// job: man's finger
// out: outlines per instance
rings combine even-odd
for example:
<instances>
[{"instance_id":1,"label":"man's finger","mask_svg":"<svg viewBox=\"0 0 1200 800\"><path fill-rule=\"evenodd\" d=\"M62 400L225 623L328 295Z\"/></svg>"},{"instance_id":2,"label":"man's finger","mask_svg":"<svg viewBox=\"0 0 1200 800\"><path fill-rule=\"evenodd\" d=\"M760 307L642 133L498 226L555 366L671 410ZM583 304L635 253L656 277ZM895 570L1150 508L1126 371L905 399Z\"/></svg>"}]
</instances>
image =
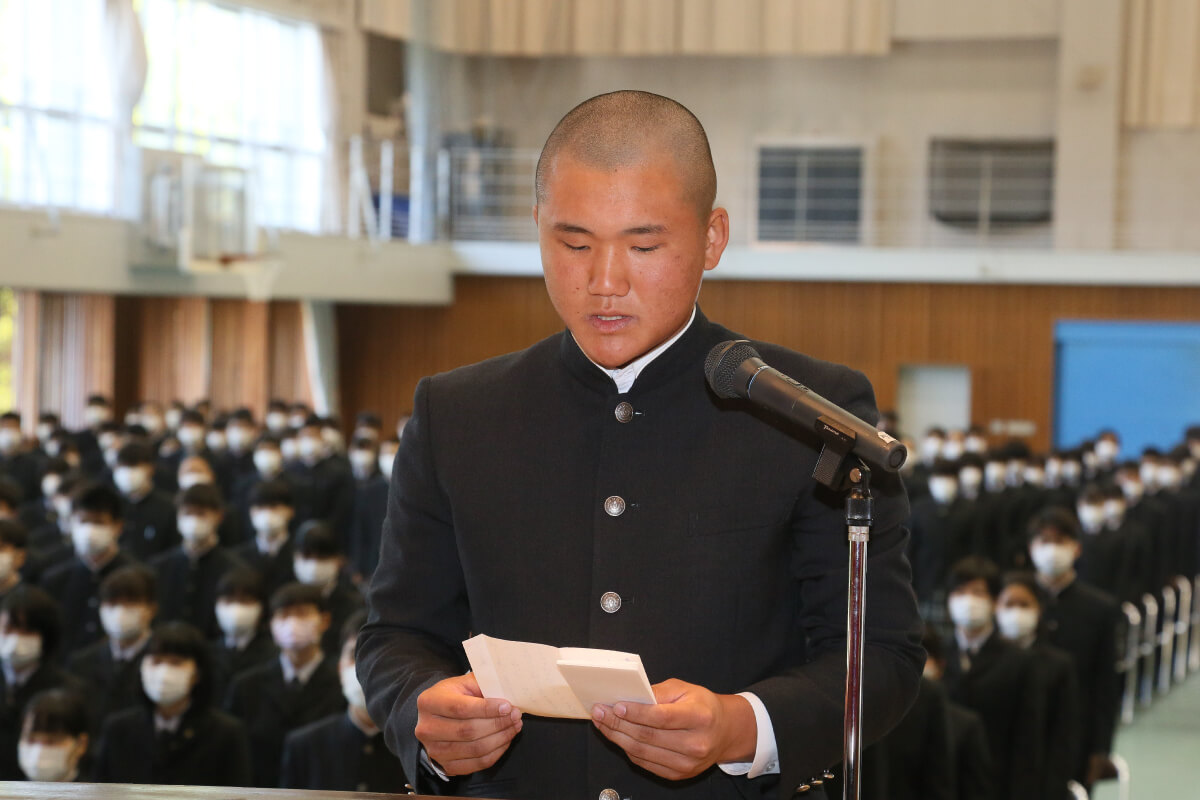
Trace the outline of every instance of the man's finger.
<instances>
[{"instance_id":1,"label":"man's finger","mask_svg":"<svg viewBox=\"0 0 1200 800\"><path fill-rule=\"evenodd\" d=\"M604 736L626 752L630 759L652 772L664 777L669 777L668 772L695 774L698 761L671 748L648 743L634 738L624 731L597 723L597 727Z\"/></svg>"},{"instance_id":2,"label":"man's finger","mask_svg":"<svg viewBox=\"0 0 1200 800\"><path fill-rule=\"evenodd\" d=\"M523 726L518 723L482 737L467 740L455 739L438 740L434 739L425 744L427 753L437 762L444 765L452 762L481 759L499 749L505 748L520 731Z\"/></svg>"},{"instance_id":3,"label":"man's finger","mask_svg":"<svg viewBox=\"0 0 1200 800\"><path fill-rule=\"evenodd\" d=\"M519 726L521 722L519 712L514 713L510 712L507 716L474 718L445 717L434 714L419 720L416 733L418 739L424 743L437 742L474 742Z\"/></svg>"},{"instance_id":4,"label":"man's finger","mask_svg":"<svg viewBox=\"0 0 1200 800\"><path fill-rule=\"evenodd\" d=\"M653 705L629 702L620 702L612 706L612 713L619 718L627 720L632 723L652 728L667 730L689 730L703 728L711 723L711 713L703 705L688 703L662 703Z\"/></svg>"}]
</instances>

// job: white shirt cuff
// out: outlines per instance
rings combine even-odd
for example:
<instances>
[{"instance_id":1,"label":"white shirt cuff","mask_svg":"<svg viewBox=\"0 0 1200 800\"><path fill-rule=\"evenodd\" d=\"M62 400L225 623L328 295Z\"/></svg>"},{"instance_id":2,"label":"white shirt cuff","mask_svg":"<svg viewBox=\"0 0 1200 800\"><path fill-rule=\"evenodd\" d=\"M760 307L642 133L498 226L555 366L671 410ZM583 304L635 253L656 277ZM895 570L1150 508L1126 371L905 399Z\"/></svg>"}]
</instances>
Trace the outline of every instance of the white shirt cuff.
<instances>
[{"instance_id":1,"label":"white shirt cuff","mask_svg":"<svg viewBox=\"0 0 1200 800\"><path fill-rule=\"evenodd\" d=\"M423 746L420 751L419 760L421 765L438 777L442 782L449 782L449 777L441 768L436 765L428 755Z\"/></svg>"},{"instance_id":2,"label":"white shirt cuff","mask_svg":"<svg viewBox=\"0 0 1200 800\"><path fill-rule=\"evenodd\" d=\"M743 697L750 703L754 713L757 730L757 738L755 754L752 762L737 762L717 765L727 774L734 775L745 775L751 779L767 774L779 774L779 767L777 745L772 723L767 710L760 699L752 692L742 692L737 695Z\"/></svg>"}]
</instances>

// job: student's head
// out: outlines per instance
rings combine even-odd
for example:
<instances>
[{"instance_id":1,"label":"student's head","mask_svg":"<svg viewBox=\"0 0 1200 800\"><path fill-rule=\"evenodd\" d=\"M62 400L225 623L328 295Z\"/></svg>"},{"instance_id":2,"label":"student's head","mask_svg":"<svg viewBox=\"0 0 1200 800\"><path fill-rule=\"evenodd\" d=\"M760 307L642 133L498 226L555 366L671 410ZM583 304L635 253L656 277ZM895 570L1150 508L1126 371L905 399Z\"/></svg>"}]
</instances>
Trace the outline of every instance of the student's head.
<instances>
[{"instance_id":1,"label":"student's head","mask_svg":"<svg viewBox=\"0 0 1200 800\"><path fill-rule=\"evenodd\" d=\"M382 430L382 420L379 414L369 411L362 411L356 417L353 438L366 438L377 442L380 438Z\"/></svg>"},{"instance_id":2,"label":"student's head","mask_svg":"<svg viewBox=\"0 0 1200 800\"><path fill-rule=\"evenodd\" d=\"M328 453L328 447L323 434L324 425L320 417L311 414L296 431L296 450L298 458L306 464L313 464L322 459Z\"/></svg>"},{"instance_id":3,"label":"student's head","mask_svg":"<svg viewBox=\"0 0 1200 800\"><path fill-rule=\"evenodd\" d=\"M0 415L0 455L10 455L18 451L22 447L21 416L15 412L7 412Z\"/></svg>"},{"instance_id":4,"label":"student's head","mask_svg":"<svg viewBox=\"0 0 1200 800\"><path fill-rule=\"evenodd\" d=\"M378 467L379 444L376 438L358 436L352 440L348 454L352 470L356 478L363 480L375 474Z\"/></svg>"},{"instance_id":5,"label":"student's head","mask_svg":"<svg viewBox=\"0 0 1200 800\"><path fill-rule=\"evenodd\" d=\"M258 429L252 412L247 408L239 408L232 413L226 423L225 431L226 439L229 449L234 453L240 455L250 451L254 447L254 443L258 435Z\"/></svg>"},{"instance_id":6,"label":"student's head","mask_svg":"<svg viewBox=\"0 0 1200 800\"><path fill-rule=\"evenodd\" d=\"M130 565L115 570L103 579L99 587L100 619L106 635L123 646L127 646L137 641L148 632L157 611L157 581L154 573L142 565Z\"/></svg>"},{"instance_id":7,"label":"student's head","mask_svg":"<svg viewBox=\"0 0 1200 800\"><path fill-rule=\"evenodd\" d=\"M321 639L331 622L325 597L319 588L298 582L293 582L280 587L271 597L271 632L277 646L285 652L302 652L319 646Z\"/></svg>"},{"instance_id":8,"label":"student's head","mask_svg":"<svg viewBox=\"0 0 1200 800\"><path fill-rule=\"evenodd\" d=\"M181 458L177 473L177 482L180 488L184 489L201 484L207 484L212 485L216 483L216 477L212 466L206 457L198 455L191 455Z\"/></svg>"},{"instance_id":9,"label":"student's head","mask_svg":"<svg viewBox=\"0 0 1200 800\"><path fill-rule=\"evenodd\" d=\"M1076 508L1081 530L1088 534L1097 534L1104 528L1105 514L1104 509L1105 497L1100 487L1094 484L1086 487L1080 494L1077 500Z\"/></svg>"},{"instance_id":10,"label":"student's head","mask_svg":"<svg viewBox=\"0 0 1200 800\"><path fill-rule=\"evenodd\" d=\"M294 430L298 430L306 424L312 415L311 411L307 404L300 402L294 402L288 406L288 425Z\"/></svg>"},{"instance_id":11,"label":"student's head","mask_svg":"<svg viewBox=\"0 0 1200 800\"><path fill-rule=\"evenodd\" d=\"M996 616L997 628L1003 638L1024 643L1031 639L1037 632L1041 614L1045 606L1045 592L1038 583L1035 574L1028 572L1011 572L1003 577L1002 588L997 601Z\"/></svg>"},{"instance_id":12,"label":"student's head","mask_svg":"<svg viewBox=\"0 0 1200 800\"><path fill-rule=\"evenodd\" d=\"M381 442L378 457L378 463L381 474L386 478L390 479L396 455L399 445L399 439L394 437Z\"/></svg>"},{"instance_id":13,"label":"student's head","mask_svg":"<svg viewBox=\"0 0 1200 800\"><path fill-rule=\"evenodd\" d=\"M275 477L281 472L285 460L282 453L282 440L276 434L265 434L254 443L253 462L260 476L264 479L269 479Z\"/></svg>"},{"instance_id":14,"label":"student's head","mask_svg":"<svg viewBox=\"0 0 1200 800\"><path fill-rule=\"evenodd\" d=\"M9 478L0 476L0 519L16 519L23 499L21 487Z\"/></svg>"},{"instance_id":15,"label":"student's head","mask_svg":"<svg viewBox=\"0 0 1200 800\"><path fill-rule=\"evenodd\" d=\"M589 99L566 114L547 138L536 169L534 221L537 226L547 289L552 303L585 354L601 366L613 368L624 365L670 338L686 324L693 310L704 272L716 267L728 241L729 223L726 210L714 207L716 176L705 131L694 115L676 101L643 91L618 91Z\"/></svg>"},{"instance_id":16,"label":"student's head","mask_svg":"<svg viewBox=\"0 0 1200 800\"><path fill-rule=\"evenodd\" d=\"M301 526L295 539L294 562L294 573L299 581L306 584L323 588L330 586L337 581L345 562L339 543L330 525L322 520L310 520Z\"/></svg>"},{"instance_id":17,"label":"student's head","mask_svg":"<svg viewBox=\"0 0 1200 800\"><path fill-rule=\"evenodd\" d=\"M257 535L267 539L281 538L287 534L289 524L294 514L294 503L289 485L280 480L258 482L250 491L249 500L251 523Z\"/></svg>"},{"instance_id":18,"label":"student's head","mask_svg":"<svg viewBox=\"0 0 1200 800\"><path fill-rule=\"evenodd\" d=\"M1103 499L1104 523L1106 528L1114 530L1119 529L1124 521L1128 503L1122 488L1113 482L1104 486L1101 491Z\"/></svg>"},{"instance_id":19,"label":"student's head","mask_svg":"<svg viewBox=\"0 0 1200 800\"><path fill-rule=\"evenodd\" d=\"M112 487L99 483L84 483L75 489L71 499L71 534L76 555L87 560L94 560L116 550L122 519L122 499Z\"/></svg>"},{"instance_id":20,"label":"student's head","mask_svg":"<svg viewBox=\"0 0 1200 800\"><path fill-rule=\"evenodd\" d=\"M161 405L154 401L146 401L141 404L138 416L139 423L151 437L158 437L166 431L166 422Z\"/></svg>"},{"instance_id":21,"label":"student's head","mask_svg":"<svg viewBox=\"0 0 1200 800\"><path fill-rule=\"evenodd\" d=\"M947 583L947 599L950 616L956 628L973 634L982 631L991 623L995 601L1001 587L1000 572L995 563L988 559L978 556L968 556L955 563L950 570Z\"/></svg>"},{"instance_id":22,"label":"student's head","mask_svg":"<svg viewBox=\"0 0 1200 800\"><path fill-rule=\"evenodd\" d=\"M361 685L357 677L355 656L358 633L366 621L366 610L359 610L353 614L344 622L340 634L339 674L344 696L350 706L365 709L365 699Z\"/></svg>"},{"instance_id":23,"label":"student's head","mask_svg":"<svg viewBox=\"0 0 1200 800\"><path fill-rule=\"evenodd\" d=\"M1121 439L1115 430L1108 429L1099 433L1094 446L1094 452L1100 466L1111 466L1116 462L1120 454Z\"/></svg>"},{"instance_id":24,"label":"student's head","mask_svg":"<svg viewBox=\"0 0 1200 800\"><path fill-rule=\"evenodd\" d=\"M52 657L59 642L61 626L60 613L56 602L49 594L37 587L29 585L18 585L0 603L0 660L19 672L30 669L35 665Z\"/></svg>"},{"instance_id":25,"label":"student's head","mask_svg":"<svg viewBox=\"0 0 1200 800\"><path fill-rule=\"evenodd\" d=\"M322 456L343 454L345 450L345 439L341 430L340 424L335 417L327 417L322 419L321 432L323 445Z\"/></svg>"},{"instance_id":26,"label":"student's head","mask_svg":"<svg viewBox=\"0 0 1200 800\"><path fill-rule=\"evenodd\" d=\"M265 601L263 581L258 572L248 567L240 567L228 570L217 583L217 597L215 610L218 624L225 637L240 638L250 636L257 631L262 620Z\"/></svg>"},{"instance_id":27,"label":"student's head","mask_svg":"<svg viewBox=\"0 0 1200 800\"><path fill-rule=\"evenodd\" d=\"M207 704L210 698L212 672L208 647L201 632L188 622L172 621L159 626L151 635L143 654L140 670L143 691L150 702L161 709L174 707L188 697L192 707L201 707Z\"/></svg>"},{"instance_id":28,"label":"student's head","mask_svg":"<svg viewBox=\"0 0 1200 800\"><path fill-rule=\"evenodd\" d=\"M211 483L199 483L182 490L176 496L177 527L185 547L195 549L215 542L224 513L224 503L219 489Z\"/></svg>"},{"instance_id":29,"label":"student's head","mask_svg":"<svg viewBox=\"0 0 1200 800\"><path fill-rule=\"evenodd\" d=\"M933 465L928 484L930 494L936 502L942 505L951 504L957 497L959 488L958 483L958 467L956 462L945 459L938 459Z\"/></svg>"},{"instance_id":30,"label":"student's head","mask_svg":"<svg viewBox=\"0 0 1200 800\"><path fill-rule=\"evenodd\" d=\"M117 464L113 471L113 482L121 493L127 497L139 497L150 491L153 487L154 462L155 456L152 448L141 442L132 442L119 449L117 456Z\"/></svg>"},{"instance_id":31,"label":"student's head","mask_svg":"<svg viewBox=\"0 0 1200 800\"><path fill-rule=\"evenodd\" d=\"M18 521L14 519L0 520L0 586L5 586L13 577L18 575L26 560L28 549L28 536L25 527Z\"/></svg>"},{"instance_id":32,"label":"student's head","mask_svg":"<svg viewBox=\"0 0 1200 800\"><path fill-rule=\"evenodd\" d=\"M281 434L289 426L288 413L288 407L287 403L280 399L274 399L269 402L266 416L264 421L267 428L270 432L277 435Z\"/></svg>"},{"instance_id":33,"label":"student's head","mask_svg":"<svg viewBox=\"0 0 1200 800\"><path fill-rule=\"evenodd\" d=\"M1028 535L1030 558L1038 574L1045 579L1055 581L1069 573L1082 552L1079 525L1071 513L1062 508L1048 508L1036 514L1030 522L1028 528Z\"/></svg>"},{"instance_id":34,"label":"student's head","mask_svg":"<svg viewBox=\"0 0 1200 800\"><path fill-rule=\"evenodd\" d=\"M48 503L65 477L71 474L73 468L66 460L60 457L52 457L46 463L40 482L40 486L43 498Z\"/></svg>"},{"instance_id":35,"label":"student's head","mask_svg":"<svg viewBox=\"0 0 1200 800\"><path fill-rule=\"evenodd\" d=\"M228 418L225 416L220 416L212 422L205 434L205 445L208 450L216 454L222 454L228 451L227 432L226 434Z\"/></svg>"},{"instance_id":36,"label":"student's head","mask_svg":"<svg viewBox=\"0 0 1200 800\"><path fill-rule=\"evenodd\" d=\"M89 742L89 718L85 699L74 690L62 688L42 690L33 696L25 707L22 716L18 749L18 762L23 773L30 781L57 782L69 780L78 772L80 760L87 751Z\"/></svg>"},{"instance_id":37,"label":"student's head","mask_svg":"<svg viewBox=\"0 0 1200 800\"><path fill-rule=\"evenodd\" d=\"M978 493L983 484L984 474L984 459L976 452L967 452L958 462L958 482L964 493L972 496Z\"/></svg>"},{"instance_id":38,"label":"student's head","mask_svg":"<svg viewBox=\"0 0 1200 800\"><path fill-rule=\"evenodd\" d=\"M86 425L93 430L98 429L100 425L111 422L113 413L111 403L107 397L99 394L92 394L87 399L84 413Z\"/></svg>"},{"instance_id":39,"label":"student's head","mask_svg":"<svg viewBox=\"0 0 1200 800\"><path fill-rule=\"evenodd\" d=\"M203 449L205 444L206 424L202 414L194 410L188 410L181 413L180 422L176 432L176 436L184 450L190 453L197 452Z\"/></svg>"}]
</instances>

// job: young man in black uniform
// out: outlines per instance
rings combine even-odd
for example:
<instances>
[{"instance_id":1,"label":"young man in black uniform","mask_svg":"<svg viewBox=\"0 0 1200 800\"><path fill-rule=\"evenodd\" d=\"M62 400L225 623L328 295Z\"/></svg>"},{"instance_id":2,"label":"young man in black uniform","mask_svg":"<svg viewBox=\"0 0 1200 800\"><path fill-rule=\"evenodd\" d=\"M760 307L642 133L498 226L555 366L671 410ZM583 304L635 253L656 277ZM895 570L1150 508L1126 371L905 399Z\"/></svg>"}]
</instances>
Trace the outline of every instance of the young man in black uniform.
<instances>
[{"instance_id":1,"label":"young man in black uniform","mask_svg":"<svg viewBox=\"0 0 1200 800\"><path fill-rule=\"evenodd\" d=\"M265 592L269 596L282 586L295 580L294 569L294 544L291 533L295 510L292 491L285 481L276 479L256 485L249 493L248 500L250 524L255 537L233 548L233 554L259 573L263 581Z\"/></svg>"},{"instance_id":2,"label":"young man in black uniform","mask_svg":"<svg viewBox=\"0 0 1200 800\"><path fill-rule=\"evenodd\" d=\"M280 652L279 657L234 677L226 698L226 709L244 722L249 730L254 785L266 788L278 786L284 737L291 731L345 709L346 705L339 680L336 655L328 656L321 651L321 639L330 622L324 598L316 587L295 583L282 587L271 598L271 631Z\"/></svg>"},{"instance_id":3,"label":"young man in black uniform","mask_svg":"<svg viewBox=\"0 0 1200 800\"><path fill-rule=\"evenodd\" d=\"M330 655L339 651L341 629L348 619L364 606L362 595L350 582L345 573L346 560L329 525L319 520L313 520L303 525L296 536L294 571L298 581L318 588L325 598L326 608L330 615L330 624L322 639L322 650Z\"/></svg>"},{"instance_id":4,"label":"young man in black uniform","mask_svg":"<svg viewBox=\"0 0 1200 800\"><path fill-rule=\"evenodd\" d=\"M144 561L177 545L179 541L175 523L176 514L171 494L154 486L154 455L149 446L140 442L133 442L122 447L118 454L117 465L113 471L113 482L124 498L123 527L120 538L120 545L123 550L138 560Z\"/></svg>"},{"instance_id":5,"label":"young man in black uniform","mask_svg":"<svg viewBox=\"0 0 1200 800\"><path fill-rule=\"evenodd\" d=\"M290 733L285 740L280 787L310 790L373 792L402 794L406 791L406 780L398 759L388 751L380 731L367 714L363 692L355 673L354 651L358 632L367 617L364 610L347 619L341 631L339 674L343 694L347 702L347 712L335 714Z\"/></svg>"},{"instance_id":6,"label":"young man in black uniform","mask_svg":"<svg viewBox=\"0 0 1200 800\"><path fill-rule=\"evenodd\" d=\"M279 651L267 629L265 609L267 600L260 575L249 567L240 567L225 574L218 583L215 613L220 633L209 641L214 668L215 697L223 699L226 695L229 684L236 675L278 657Z\"/></svg>"}]
</instances>

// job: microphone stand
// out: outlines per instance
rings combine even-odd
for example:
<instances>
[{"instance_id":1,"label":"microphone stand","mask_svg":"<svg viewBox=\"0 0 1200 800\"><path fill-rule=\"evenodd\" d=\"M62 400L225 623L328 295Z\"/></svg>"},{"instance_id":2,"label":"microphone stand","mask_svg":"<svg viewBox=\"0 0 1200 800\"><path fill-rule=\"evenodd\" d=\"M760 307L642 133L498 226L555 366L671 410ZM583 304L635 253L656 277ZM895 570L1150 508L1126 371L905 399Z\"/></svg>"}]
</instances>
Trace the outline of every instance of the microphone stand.
<instances>
[{"instance_id":1,"label":"microphone stand","mask_svg":"<svg viewBox=\"0 0 1200 800\"><path fill-rule=\"evenodd\" d=\"M855 455L847 476L849 483L845 503L845 517L849 547L847 602L847 619L846 682L844 711L843 800L859 800L861 795L862 707L862 683L867 556L873 513L873 499L870 487L871 471L863 460ZM814 428L824 442L813 475L817 481L835 490L845 488L844 467L856 440L856 433L828 417L821 416Z\"/></svg>"}]
</instances>

